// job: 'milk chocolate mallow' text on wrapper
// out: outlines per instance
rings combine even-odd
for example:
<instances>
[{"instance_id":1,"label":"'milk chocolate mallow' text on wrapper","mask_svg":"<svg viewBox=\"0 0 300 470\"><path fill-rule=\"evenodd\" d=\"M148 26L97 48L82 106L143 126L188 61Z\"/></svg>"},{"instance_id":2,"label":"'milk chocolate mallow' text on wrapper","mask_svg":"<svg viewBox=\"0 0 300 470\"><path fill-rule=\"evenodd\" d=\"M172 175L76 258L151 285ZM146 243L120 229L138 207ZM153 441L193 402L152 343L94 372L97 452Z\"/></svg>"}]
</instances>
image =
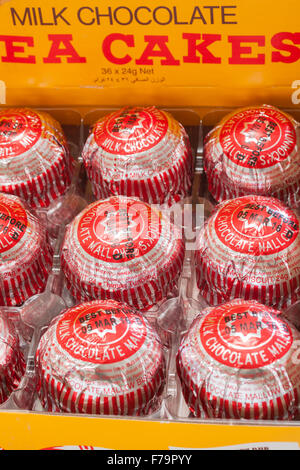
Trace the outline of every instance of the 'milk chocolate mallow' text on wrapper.
<instances>
[{"instance_id":1,"label":"'milk chocolate mallow' text on wrapper","mask_svg":"<svg viewBox=\"0 0 300 470\"><path fill-rule=\"evenodd\" d=\"M36 367L38 379L38 395L44 408L48 411L109 415L145 415L157 411L161 404L161 398L165 383L165 362L163 348L156 332L139 312L125 304L110 300L83 303L67 310L53 321L41 340L36 353Z\"/></svg>"}]
</instances>

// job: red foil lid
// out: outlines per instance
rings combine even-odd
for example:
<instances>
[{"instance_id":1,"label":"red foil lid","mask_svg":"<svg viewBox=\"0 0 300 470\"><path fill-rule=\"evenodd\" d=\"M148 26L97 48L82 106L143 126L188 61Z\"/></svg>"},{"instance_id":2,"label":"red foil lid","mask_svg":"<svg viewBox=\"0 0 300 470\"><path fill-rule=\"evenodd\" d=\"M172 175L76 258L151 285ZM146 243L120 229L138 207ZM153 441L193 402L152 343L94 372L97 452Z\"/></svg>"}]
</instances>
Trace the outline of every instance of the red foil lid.
<instances>
[{"instance_id":1,"label":"red foil lid","mask_svg":"<svg viewBox=\"0 0 300 470\"><path fill-rule=\"evenodd\" d=\"M224 202L218 206L200 233L197 241L196 262L197 281L201 294L213 305L239 297L247 299L254 299L278 308L291 304L299 298L300 292L300 248L299 219L297 215L277 199L259 196L246 196Z\"/></svg>"},{"instance_id":2,"label":"red foil lid","mask_svg":"<svg viewBox=\"0 0 300 470\"><path fill-rule=\"evenodd\" d=\"M93 192L97 198L104 198L118 194L138 197L146 202L158 204L167 203L172 204L187 196L191 190L193 166L193 159L188 137L182 125L169 114L154 107L136 107L132 108L124 108L100 119L95 124L85 145L83 152L83 157L88 176L92 183Z\"/></svg>"},{"instance_id":3,"label":"red foil lid","mask_svg":"<svg viewBox=\"0 0 300 470\"><path fill-rule=\"evenodd\" d=\"M203 410L206 416L224 418L267 419L291 419L297 415L299 404L300 380L298 369L299 343L300 333L280 316L280 312L253 301L235 300L217 307L204 310L195 320L181 343L177 357L178 374L182 382L184 395L193 413L200 415Z\"/></svg>"},{"instance_id":4,"label":"red foil lid","mask_svg":"<svg viewBox=\"0 0 300 470\"><path fill-rule=\"evenodd\" d=\"M0 404L7 400L12 392L17 388L22 377L25 371L25 361L23 353L20 347L18 335L17 334L14 326L0 311Z\"/></svg>"},{"instance_id":5,"label":"red foil lid","mask_svg":"<svg viewBox=\"0 0 300 470\"><path fill-rule=\"evenodd\" d=\"M273 106L265 106L240 109L226 116L216 128L207 136L205 144L205 167L209 183L209 189L216 200L220 201L226 199L251 194L255 194L279 198L290 205L294 205L299 192L300 165L299 136L299 124L291 117Z\"/></svg>"},{"instance_id":6,"label":"red foil lid","mask_svg":"<svg viewBox=\"0 0 300 470\"><path fill-rule=\"evenodd\" d=\"M42 338L36 354L37 371L39 376L39 394L44 407L69 412L104 414L144 414L156 406L164 385L165 366L162 346L156 333L144 317L127 305L112 300L98 301L100 300L79 305L66 311L55 320Z\"/></svg>"},{"instance_id":7,"label":"red foil lid","mask_svg":"<svg viewBox=\"0 0 300 470\"><path fill-rule=\"evenodd\" d=\"M47 207L57 198L64 194L70 184L72 165L65 137L59 123L46 113L24 108L13 108L0 111L0 191L14 194L26 200L31 207Z\"/></svg>"},{"instance_id":8,"label":"red foil lid","mask_svg":"<svg viewBox=\"0 0 300 470\"><path fill-rule=\"evenodd\" d=\"M2 193L0 193L0 256L1 260L0 269L0 305L7 305L9 306L22 304L26 299L42 291L45 287L52 264L52 257L53 251L49 243L45 227L42 226L36 217L32 215L24 204L18 197Z\"/></svg>"},{"instance_id":9,"label":"red foil lid","mask_svg":"<svg viewBox=\"0 0 300 470\"><path fill-rule=\"evenodd\" d=\"M147 308L161 300L176 287L182 269L184 254L184 244L179 230L159 211L136 199L121 196L95 202L82 211L67 228L62 250L62 265L66 278L67 284L73 296L79 300L90 300L98 298L111 298L128 303L139 308Z\"/></svg>"}]
</instances>

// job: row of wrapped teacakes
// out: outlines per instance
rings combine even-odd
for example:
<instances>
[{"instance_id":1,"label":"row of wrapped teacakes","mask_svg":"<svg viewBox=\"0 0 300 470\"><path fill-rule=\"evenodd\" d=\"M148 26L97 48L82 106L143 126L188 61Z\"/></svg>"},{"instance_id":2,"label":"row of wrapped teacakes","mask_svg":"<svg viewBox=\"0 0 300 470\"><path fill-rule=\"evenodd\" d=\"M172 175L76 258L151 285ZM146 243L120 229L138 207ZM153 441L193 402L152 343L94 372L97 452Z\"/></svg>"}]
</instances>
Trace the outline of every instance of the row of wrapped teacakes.
<instances>
[{"instance_id":1,"label":"row of wrapped teacakes","mask_svg":"<svg viewBox=\"0 0 300 470\"><path fill-rule=\"evenodd\" d=\"M143 314L126 304L111 300L98 300L79 304L68 309L54 319L40 341L36 354L37 394L44 409L53 412L135 416L148 415L160 410L167 374L165 352L158 334ZM254 301L235 300L228 303L206 309L197 316L181 342L177 355L177 369L184 397L191 411L195 416L207 418L269 420L290 420L299 418L299 395L300 391L299 352L300 333L280 312ZM0 401L4 401L14 389L18 387L25 368L24 358L13 325L1 318L1 364Z\"/></svg>"},{"instance_id":2,"label":"row of wrapped teacakes","mask_svg":"<svg viewBox=\"0 0 300 470\"><path fill-rule=\"evenodd\" d=\"M153 107L135 107L125 108L100 118L93 126L82 151L82 157L92 188L95 199L101 199L116 195L134 196L148 203L172 205L190 194L193 174L193 157L188 136L182 125L168 113ZM65 194L71 183L73 164L66 138L59 123L46 112L25 108L13 108L0 111L0 191L16 195L23 198L32 208L48 208L58 198Z\"/></svg>"},{"instance_id":3,"label":"row of wrapped teacakes","mask_svg":"<svg viewBox=\"0 0 300 470\"><path fill-rule=\"evenodd\" d=\"M189 139L183 126L168 113L153 107L129 107L101 117L93 126L82 151L82 157L96 199L117 195L135 196L148 203L171 205L189 195L192 186L193 168L193 158ZM237 110L226 116L205 138L204 152L205 168L210 192L216 202L247 195L258 195L278 198L291 207L297 206L299 199L299 125L292 117L276 108L264 105ZM32 207L48 207L55 199L64 194L70 183L72 172L72 162L65 136L59 123L47 113L30 109L14 108L0 111L0 192L7 192L22 197Z\"/></svg>"}]
</instances>

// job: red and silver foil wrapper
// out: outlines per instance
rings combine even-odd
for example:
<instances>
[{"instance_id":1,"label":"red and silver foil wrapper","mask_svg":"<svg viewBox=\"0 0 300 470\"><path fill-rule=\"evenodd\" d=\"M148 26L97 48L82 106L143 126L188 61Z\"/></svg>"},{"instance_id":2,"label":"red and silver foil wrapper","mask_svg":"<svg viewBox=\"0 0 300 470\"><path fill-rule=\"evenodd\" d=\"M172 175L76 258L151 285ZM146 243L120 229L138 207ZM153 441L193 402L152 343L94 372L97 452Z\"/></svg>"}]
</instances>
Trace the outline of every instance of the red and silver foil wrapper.
<instances>
[{"instance_id":1,"label":"red and silver foil wrapper","mask_svg":"<svg viewBox=\"0 0 300 470\"><path fill-rule=\"evenodd\" d=\"M19 338L14 327L13 323L8 320L5 315L0 312L0 404L6 401L14 390L18 387L21 379L24 374L26 366L24 356L19 343Z\"/></svg>"},{"instance_id":2,"label":"red and silver foil wrapper","mask_svg":"<svg viewBox=\"0 0 300 470\"><path fill-rule=\"evenodd\" d=\"M71 183L72 163L65 137L59 123L47 113L24 108L13 108L0 111L0 191L16 195L23 199L33 208L47 208L55 200L64 194Z\"/></svg>"},{"instance_id":3,"label":"red and silver foil wrapper","mask_svg":"<svg viewBox=\"0 0 300 470\"><path fill-rule=\"evenodd\" d=\"M208 308L198 315L182 340L177 356L177 369L185 400L192 414L198 417L229 419L277 420L290 420L297 417L299 409L300 388L299 355L300 332L280 316L280 312L256 302L236 299L234 301L212 308Z\"/></svg>"},{"instance_id":4,"label":"red and silver foil wrapper","mask_svg":"<svg viewBox=\"0 0 300 470\"><path fill-rule=\"evenodd\" d=\"M98 199L104 199L114 195L120 195L133 196L151 204L166 204L170 206L190 195L192 185L193 165L193 157L188 136L183 126L168 113L153 107L135 107L133 108L124 108L98 120L93 127L87 140L82 154L88 177L91 183L94 196Z\"/></svg>"},{"instance_id":5,"label":"red and silver foil wrapper","mask_svg":"<svg viewBox=\"0 0 300 470\"><path fill-rule=\"evenodd\" d=\"M111 415L145 415L158 410L165 382L165 362L163 349L157 334L142 314L127 305L111 300L99 301L99 300L78 305L67 310L53 321L41 340L36 353L36 368L38 379L38 395L45 410L57 412Z\"/></svg>"},{"instance_id":6,"label":"red and silver foil wrapper","mask_svg":"<svg viewBox=\"0 0 300 470\"><path fill-rule=\"evenodd\" d=\"M137 199L120 196L96 202L91 204L78 215L67 228L62 248L61 257L62 268L64 272L67 286L74 298L80 301L111 298L128 304L140 309L147 309L174 292L177 288L183 265L185 250L180 230L164 215L160 211Z\"/></svg>"},{"instance_id":7,"label":"red and silver foil wrapper","mask_svg":"<svg viewBox=\"0 0 300 470\"><path fill-rule=\"evenodd\" d=\"M0 305L5 306L13 306L20 305L34 295L42 292L45 288L52 265L53 250L49 242L48 235L46 229L32 213L27 208L24 202L16 196L0 193Z\"/></svg>"},{"instance_id":8,"label":"red and silver foil wrapper","mask_svg":"<svg viewBox=\"0 0 300 470\"><path fill-rule=\"evenodd\" d=\"M263 106L243 108L233 112L225 117L206 137L204 149L204 165L208 181L209 191L217 202L246 195L259 195L278 198L291 207L299 206L300 199L300 126L291 116L272 106L265 105Z\"/></svg>"},{"instance_id":9,"label":"red and silver foil wrapper","mask_svg":"<svg viewBox=\"0 0 300 470\"><path fill-rule=\"evenodd\" d=\"M260 196L246 196L226 201L218 205L215 210L199 233L196 244L195 263L197 284L201 294L210 305L217 305L235 298L253 299L275 308L285 308L300 299L300 247L299 218L294 212L277 199Z\"/></svg>"}]
</instances>

